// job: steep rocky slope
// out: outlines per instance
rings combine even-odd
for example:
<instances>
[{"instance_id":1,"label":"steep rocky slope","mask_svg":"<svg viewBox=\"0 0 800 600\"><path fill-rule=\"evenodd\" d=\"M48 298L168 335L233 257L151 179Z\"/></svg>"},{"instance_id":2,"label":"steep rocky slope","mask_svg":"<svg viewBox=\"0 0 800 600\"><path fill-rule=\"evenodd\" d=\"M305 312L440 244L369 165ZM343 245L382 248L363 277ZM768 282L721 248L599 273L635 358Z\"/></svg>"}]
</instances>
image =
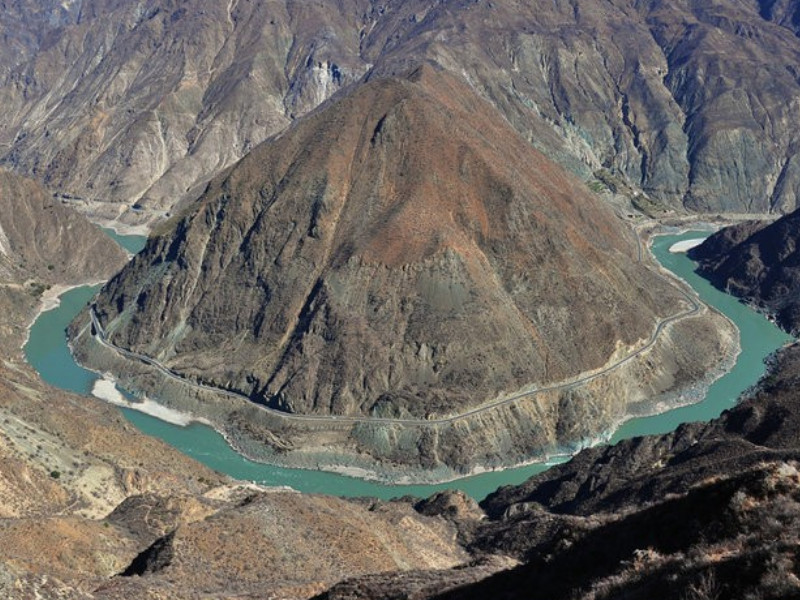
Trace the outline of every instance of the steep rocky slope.
<instances>
[{"instance_id":1,"label":"steep rocky slope","mask_svg":"<svg viewBox=\"0 0 800 600\"><path fill-rule=\"evenodd\" d=\"M607 209L543 156L529 148L463 85L427 66L409 78L376 79L250 155L209 188L188 216L175 220L97 299L97 312L112 341L162 360L179 372L217 384L235 387L293 412L380 413L380 398L394 403L408 395L407 413L446 412L534 382L556 381L604 364L618 343L627 347L650 334L657 316L668 316L679 307L679 295L636 262L636 238ZM581 345L565 332L581 332Z\"/></svg>"},{"instance_id":2,"label":"steep rocky slope","mask_svg":"<svg viewBox=\"0 0 800 600\"><path fill-rule=\"evenodd\" d=\"M293 117L320 103L340 86L361 75L368 67L358 56L358 31L351 11L328 11L324 6L302 2L224 3L153 1L141 3L89 0L68 5L74 18L63 17L61 26L47 27L37 2L22 2L12 17L29 29L28 57L9 69L0 88L5 109L0 140L7 148L4 161L18 170L34 176L97 217L114 218L124 209L149 207L157 217L195 186L245 154L252 146L285 127ZM129 209L129 220L136 223L142 215ZM48 14L58 22L60 18L55 9Z\"/></svg>"},{"instance_id":3,"label":"steep rocky slope","mask_svg":"<svg viewBox=\"0 0 800 600\"><path fill-rule=\"evenodd\" d=\"M0 335L9 339L24 336L25 324L19 315L27 313L43 296L50 297L65 286L92 281L96 282L106 280L127 262L127 254L97 227L53 198L36 182L0 169L0 297ZM9 357L18 351L18 344L3 347Z\"/></svg>"},{"instance_id":4,"label":"steep rocky slope","mask_svg":"<svg viewBox=\"0 0 800 600\"><path fill-rule=\"evenodd\" d=\"M369 71L386 73L432 58L469 82L535 146L588 179L599 173L598 185L616 179L631 187L634 203L649 212L663 206L704 211L788 211L796 207L800 174L796 152L799 103L785 100L797 97L800 49L796 8L790 1L634 2L630 0L536 3L501 0L490 2L421 0L383 2L358 0L312 3L291 0L215 3L154 0L139 3L93 0L56 4L18 0L4 4L0 25L6 41L2 57L0 136L4 163L33 176L97 216L149 222L180 200L194 198L207 180L293 120Z\"/></svg>"},{"instance_id":5,"label":"steep rocky slope","mask_svg":"<svg viewBox=\"0 0 800 600\"><path fill-rule=\"evenodd\" d=\"M800 212L794 212L770 224L753 222L723 229L712 236L700 246L692 250L691 257L700 262L700 272L716 286L757 306L774 316L779 326L796 334L800 329L800 251L797 246L800 239Z\"/></svg>"},{"instance_id":6,"label":"steep rocky slope","mask_svg":"<svg viewBox=\"0 0 800 600\"><path fill-rule=\"evenodd\" d=\"M252 401L289 413L422 420L412 437L401 442L380 439L403 434L355 431L360 452L398 462L412 461L465 467L524 456L588 437L613 425L636 404L693 383L718 367L731 342L729 327L711 314L677 322L657 338L652 355L590 388L535 397L526 407L508 406L481 423L479 414L464 428L458 421L432 431L425 421L459 414L487 402L613 364L647 344L660 321L690 310L680 291L638 259L638 239L609 209L551 161L527 145L489 106L456 78L428 64L405 77L376 77L303 120L277 140L259 147L209 187L195 206L152 238L145 250L101 291L95 307L110 342L153 358L184 377L246 394ZM309 445L293 422L287 432L241 402L221 422L216 407L182 406L213 417L235 438L244 430L283 450ZM92 352L85 316L76 321L73 336L83 332L81 358L97 368L124 374L132 369L111 365L108 351ZM479 431L503 441L466 442ZM677 333L686 325L699 333L692 340Z\"/></svg>"}]
</instances>

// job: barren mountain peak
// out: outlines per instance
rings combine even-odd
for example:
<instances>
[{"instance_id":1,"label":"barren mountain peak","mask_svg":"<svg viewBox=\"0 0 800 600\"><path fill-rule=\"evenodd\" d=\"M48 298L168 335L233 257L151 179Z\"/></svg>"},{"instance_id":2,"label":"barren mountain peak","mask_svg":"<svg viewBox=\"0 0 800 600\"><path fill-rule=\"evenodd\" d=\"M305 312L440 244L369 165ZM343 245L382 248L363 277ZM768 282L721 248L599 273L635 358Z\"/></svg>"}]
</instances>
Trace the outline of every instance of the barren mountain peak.
<instances>
[{"instance_id":1,"label":"barren mountain peak","mask_svg":"<svg viewBox=\"0 0 800 600\"><path fill-rule=\"evenodd\" d=\"M522 389L565 380L604 365L650 339L659 321L681 309L681 295L640 261L637 237L602 200L523 139L495 108L459 77L433 63L424 62L390 75L374 75L347 89L272 140L262 144L210 184L202 197L149 242L148 246L98 297L96 311L111 342L155 359L183 376L237 391L270 408L301 415L393 418L418 420L455 415L454 428L466 410L521 393ZM554 441L575 425L574 403L561 404L556 395L526 404L542 425L524 434ZM597 402L608 421L634 396L629 390L609 399L598 396L578 409L581 413ZM658 366L646 385L681 385ZM236 414L224 426L252 428L261 417ZM673 338L658 339L660 350L669 354ZM677 368L672 357L662 363L667 371ZM697 365L716 360L713 351ZM685 365L681 379L697 367ZM499 431L496 422L485 431Z\"/></svg>"}]
</instances>

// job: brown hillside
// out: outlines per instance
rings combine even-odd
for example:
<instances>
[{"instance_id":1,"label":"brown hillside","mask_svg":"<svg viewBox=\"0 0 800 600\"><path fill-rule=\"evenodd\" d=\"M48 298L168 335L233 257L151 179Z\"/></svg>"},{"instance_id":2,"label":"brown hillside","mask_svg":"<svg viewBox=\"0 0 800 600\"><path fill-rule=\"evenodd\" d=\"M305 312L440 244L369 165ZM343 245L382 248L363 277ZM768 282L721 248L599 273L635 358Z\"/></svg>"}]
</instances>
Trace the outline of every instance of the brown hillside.
<instances>
[{"instance_id":1,"label":"brown hillside","mask_svg":"<svg viewBox=\"0 0 800 600\"><path fill-rule=\"evenodd\" d=\"M423 66L408 77L376 78L298 124L274 143L261 146L210 186L194 210L160 237L101 293L98 310L114 342L158 358L185 375L252 393L257 399L293 412L424 415L459 410L529 384L559 380L606 364L616 349L650 338L658 318L678 311L677 294L637 262L636 239L599 200L523 140L467 86L432 66Z\"/></svg>"}]
</instances>

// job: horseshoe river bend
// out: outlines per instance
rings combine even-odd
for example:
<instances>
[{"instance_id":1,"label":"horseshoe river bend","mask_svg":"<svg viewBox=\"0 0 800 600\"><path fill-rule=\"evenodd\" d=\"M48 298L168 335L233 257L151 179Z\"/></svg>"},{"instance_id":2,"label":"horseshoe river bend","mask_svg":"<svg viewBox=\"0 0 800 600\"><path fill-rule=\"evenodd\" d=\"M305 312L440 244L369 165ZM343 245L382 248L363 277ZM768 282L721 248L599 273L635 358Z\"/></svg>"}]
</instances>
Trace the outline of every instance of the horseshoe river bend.
<instances>
[{"instance_id":1,"label":"horseshoe river bend","mask_svg":"<svg viewBox=\"0 0 800 600\"><path fill-rule=\"evenodd\" d=\"M126 418L144 433L160 438L181 451L212 468L236 478L270 486L288 486L302 492L349 496L372 496L385 499L406 495L425 497L441 489L458 488L479 500L502 485L517 484L557 463L569 459L568 455L554 457L552 462L487 472L436 485L389 485L328 472L285 468L251 461L235 452L218 432L206 425L194 422L181 426L129 408L120 408ZM694 272L694 264L685 254L668 252L671 246L680 241L706 236L708 232L686 232L681 234L654 236L650 250L662 265L689 283L703 301L726 315L739 328L742 350L733 368L709 387L705 396L700 402L652 416L632 419L623 424L611 437L612 442L636 436L669 432L684 422L712 419L734 404L741 393L757 382L765 370L765 358L791 339L768 320L731 296L717 290ZM27 360L49 384L84 395L90 394L99 376L79 366L73 359L66 342L65 327L97 292L98 286L81 286L61 294L59 306L40 315L31 327L29 339L24 349ZM110 235L132 253L143 247L145 238L137 236L119 236L109 231Z\"/></svg>"}]
</instances>

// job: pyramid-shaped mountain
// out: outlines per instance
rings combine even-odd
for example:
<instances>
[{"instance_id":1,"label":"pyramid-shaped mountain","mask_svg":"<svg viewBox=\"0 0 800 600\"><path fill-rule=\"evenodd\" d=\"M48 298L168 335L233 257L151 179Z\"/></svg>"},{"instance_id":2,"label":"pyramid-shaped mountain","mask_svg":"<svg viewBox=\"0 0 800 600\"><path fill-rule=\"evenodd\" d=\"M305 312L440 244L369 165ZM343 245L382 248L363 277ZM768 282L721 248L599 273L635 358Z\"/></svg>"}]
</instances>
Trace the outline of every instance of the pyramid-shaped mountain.
<instances>
[{"instance_id":1,"label":"pyramid-shaped mountain","mask_svg":"<svg viewBox=\"0 0 800 600\"><path fill-rule=\"evenodd\" d=\"M294 413L424 417L451 414L530 385L558 381L607 364L615 353L651 337L659 319L679 311L680 294L641 263L636 235L602 202L518 135L469 85L428 63L405 74L376 76L330 101L278 137L263 144L212 183L194 205L151 238L146 249L100 292L96 310L112 342L155 358L180 375L250 394L254 400Z\"/></svg>"}]
</instances>

